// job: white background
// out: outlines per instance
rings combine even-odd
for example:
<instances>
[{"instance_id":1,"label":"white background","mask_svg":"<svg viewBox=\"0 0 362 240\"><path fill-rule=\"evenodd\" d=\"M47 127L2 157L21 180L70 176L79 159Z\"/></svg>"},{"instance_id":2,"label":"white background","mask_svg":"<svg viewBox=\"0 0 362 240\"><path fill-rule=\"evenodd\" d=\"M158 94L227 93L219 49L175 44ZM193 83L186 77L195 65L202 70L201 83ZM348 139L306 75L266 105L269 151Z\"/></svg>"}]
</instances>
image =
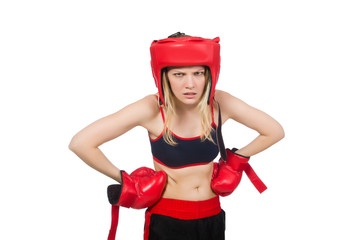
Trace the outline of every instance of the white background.
<instances>
[{"instance_id":1,"label":"white background","mask_svg":"<svg viewBox=\"0 0 362 240\"><path fill-rule=\"evenodd\" d=\"M115 182L90 168L68 150L68 142L77 131L99 118L114 112L132 102L156 91L150 69L149 47L152 40L163 38L177 31L208 38L220 36L222 64L218 88L227 91L271 115L283 125L287 135L281 142L252 158L251 164L269 189L261 196L245 176L234 194L221 200L227 215L227 239L263 240L268 239L290 240L307 239L362 239L361 227L361 122L362 38L362 22L360 1L309 0L299 1L188 1L82 1L78 0L48 1L4 1L0 2L0 122L0 167L1 200L0 209L0 239L106 239L110 224L110 208L106 196L106 187ZM131 171L140 166L152 167L151 154L146 130L136 128L123 136L102 146L105 153L119 168ZM123 209L120 213L120 221L117 239L142 239L144 210ZM256 133L240 125L228 121L223 130L227 147L241 147L255 137Z\"/></svg>"}]
</instances>

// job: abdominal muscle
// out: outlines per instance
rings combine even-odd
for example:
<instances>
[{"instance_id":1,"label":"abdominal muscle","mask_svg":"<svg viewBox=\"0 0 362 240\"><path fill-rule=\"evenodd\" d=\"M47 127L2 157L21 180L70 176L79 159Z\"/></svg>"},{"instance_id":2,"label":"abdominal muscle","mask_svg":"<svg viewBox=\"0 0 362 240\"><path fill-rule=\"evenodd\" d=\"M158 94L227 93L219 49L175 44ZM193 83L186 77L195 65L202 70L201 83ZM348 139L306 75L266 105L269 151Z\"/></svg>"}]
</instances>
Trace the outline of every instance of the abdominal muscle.
<instances>
[{"instance_id":1,"label":"abdominal muscle","mask_svg":"<svg viewBox=\"0 0 362 240\"><path fill-rule=\"evenodd\" d=\"M212 190L210 185L213 169L213 161L207 164L188 167L178 168L176 169L167 167L158 163L154 161L155 168L158 172L159 170L165 171L168 177L168 181L163 194L162 197L165 198L193 201L201 201L210 199L216 196Z\"/></svg>"}]
</instances>

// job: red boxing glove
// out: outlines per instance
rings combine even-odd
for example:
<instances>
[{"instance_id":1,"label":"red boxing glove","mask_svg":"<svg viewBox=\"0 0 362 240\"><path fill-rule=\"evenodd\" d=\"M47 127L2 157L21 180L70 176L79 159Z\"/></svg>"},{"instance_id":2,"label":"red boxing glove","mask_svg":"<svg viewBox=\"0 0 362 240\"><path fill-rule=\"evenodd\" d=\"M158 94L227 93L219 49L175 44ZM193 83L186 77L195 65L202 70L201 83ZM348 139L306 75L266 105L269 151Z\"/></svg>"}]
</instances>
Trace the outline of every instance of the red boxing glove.
<instances>
[{"instance_id":1,"label":"red boxing glove","mask_svg":"<svg viewBox=\"0 0 362 240\"><path fill-rule=\"evenodd\" d=\"M212 178L211 183L211 187L213 191L217 194L221 196L227 196L231 194L236 188L239 184L241 180L243 172L244 171L257 189L261 193L267 189L263 182L258 177L248 162L250 158L234 153L237 149L226 149L227 156L225 161L221 158L218 163L214 163L214 169Z\"/></svg>"},{"instance_id":2,"label":"red boxing glove","mask_svg":"<svg viewBox=\"0 0 362 240\"><path fill-rule=\"evenodd\" d=\"M142 167L137 169L129 175L125 171L121 171L122 184L116 184L108 186L107 192L109 201L112 205L112 218L111 227L109 231L108 240L115 240L116 233L118 224L119 212L119 206L138 209L150 207L154 204L160 199L167 181L167 176L165 172L161 171L156 172L152 169L146 167Z\"/></svg>"},{"instance_id":3,"label":"red boxing glove","mask_svg":"<svg viewBox=\"0 0 362 240\"><path fill-rule=\"evenodd\" d=\"M123 206L122 207L139 209L146 208L151 206L159 200L162 194L164 188L166 184L167 176L165 172L161 171L157 172L152 169L146 167L142 167L137 169L129 175L125 171L121 171L122 184L116 184L108 186L107 193L108 191L108 201L113 205Z\"/></svg>"}]
</instances>

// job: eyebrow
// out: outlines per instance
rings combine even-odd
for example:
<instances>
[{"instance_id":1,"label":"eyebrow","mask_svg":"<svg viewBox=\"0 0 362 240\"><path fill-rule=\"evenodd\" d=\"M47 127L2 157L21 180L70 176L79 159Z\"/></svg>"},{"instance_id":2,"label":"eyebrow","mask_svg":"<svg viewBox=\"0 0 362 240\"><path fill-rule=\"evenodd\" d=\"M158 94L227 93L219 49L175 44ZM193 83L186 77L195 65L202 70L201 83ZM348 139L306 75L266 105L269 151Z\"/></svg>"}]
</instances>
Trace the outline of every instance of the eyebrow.
<instances>
[{"instance_id":1,"label":"eyebrow","mask_svg":"<svg viewBox=\"0 0 362 240\"><path fill-rule=\"evenodd\" d=\"M184 68L174 68L169 71L182 72L186 72L182 69ZM194 71L194 72L198 72L205 71L205 69L201 67L195 70Z\"/></svg>"}]
</instances>

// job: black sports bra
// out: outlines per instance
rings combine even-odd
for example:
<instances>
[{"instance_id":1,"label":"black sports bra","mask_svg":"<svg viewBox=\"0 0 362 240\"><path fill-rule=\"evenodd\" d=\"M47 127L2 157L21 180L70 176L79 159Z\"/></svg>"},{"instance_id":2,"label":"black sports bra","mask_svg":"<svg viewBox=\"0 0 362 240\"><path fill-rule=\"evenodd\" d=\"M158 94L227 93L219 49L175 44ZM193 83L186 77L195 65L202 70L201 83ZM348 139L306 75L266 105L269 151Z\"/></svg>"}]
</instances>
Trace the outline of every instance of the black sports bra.
<instances>
[{"instance_id":1,"label":"black sports bra","mask_svg":"<svg viewBox=\"0 0 362 240\"><path fill-rule=\"evenodd\" d=\"M206 164L214 160L217 156L219 152L219 149L217 145L216 130L216 125L214 122L214 117L212 117L213 121L211 135L213 140L215 144L208 140L201 141L200 136L191 138L183 138L176 135L172 133L178 145L173 146L165 142L163 137L163 133L155 139L150 138L151 148L154 160L159 163L168 167L173 168L180 168L198 165ZM163 122L165 122L164 114L162 108L160 107ZM212 112L213 116L213 107L211 105Z\"/></svg>"}]
</instances>

